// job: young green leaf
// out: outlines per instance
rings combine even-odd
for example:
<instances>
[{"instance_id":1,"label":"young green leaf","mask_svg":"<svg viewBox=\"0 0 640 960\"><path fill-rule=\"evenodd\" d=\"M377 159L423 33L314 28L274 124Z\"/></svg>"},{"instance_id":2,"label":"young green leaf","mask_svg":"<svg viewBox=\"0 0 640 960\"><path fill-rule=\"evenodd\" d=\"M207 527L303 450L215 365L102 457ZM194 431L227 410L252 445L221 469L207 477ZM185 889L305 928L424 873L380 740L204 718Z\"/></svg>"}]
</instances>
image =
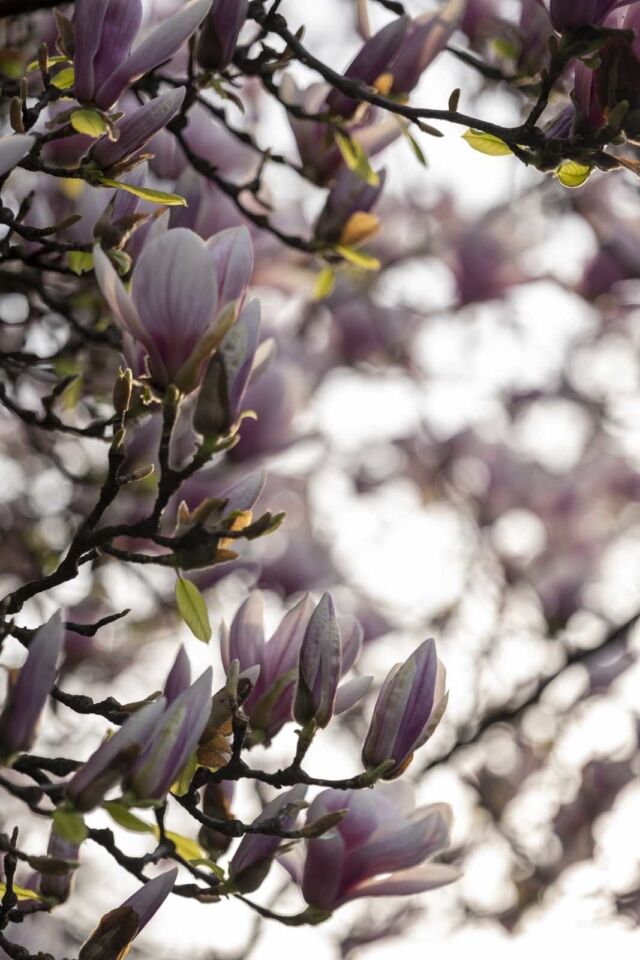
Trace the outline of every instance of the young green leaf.
<instances>
[{"instance_id":1,"label":"young green leaf","mask_svg":"<svg viewBox=\"0 0 640 960\"><path fill-rule=\"evenodd\" d=\"M67 254L67 263L71 270L79 275L93 270L93 254L88 252L78 251L69 251Z\"/></svg>"},{"instance_id":2,"label":"young green leaf","mask_svg":"<svg viewBox=\"0 0 640 960\"><path fill-rule=\"evenodd\" d=\"M52 85L61 90L67 90L73 87L75 80L75 73L73 67L66 67L59 71L51 80Z\"/></svg>"},{"instance_id":3,"label":"young green leaf","mask_svg":"<svg viewBox=\"0 0 640 960\"><path fill-rule=\"evenodd\" d=\"M335 250L346 260L363 270L367 270L376 271L380 269L381 265L380 261L376 258L351 247L340 246L336 246Z\"/></svg>"},{"instance_id":4,"label":"young green leaf","mask_svg":"<svg viewBox=\"0 0 640 960\"><path fill-rule=\"evenodd\" d=\"M169 206L187 206L187 202L185 198L179 195L145 187L135 186L108 178L100 176L96 179L99 185L122 190L152 203L163 204Z\"/></svg>"},{"instance_id":5,"label":"young green leaf","mask_svg":"<svg viewBox=\"0 0 640 960\"><path fill-rule=\"evenodd\" d=\"M71 810L57 809L53 815L53 822L56 833L63 839L74 844L80 844L87 838L87 828L81 815Z\"/></svg>"},{"instance_id":6,"label":"young green leaf","mask_svg":"<svg viewBox=\"0 0 640 960\"><path fill-rule=\"evenodd\" d=\"M117 801L106 801L102 805L111 818L120 826L132 832L147 833L154 833L154 826L146 822L135 815L121 802Z\"/></svg>"},{"instance_id":7,"label":"young green leaf","mask_svg":"<svg viewBox=\"0 0 640 960\"><path fill-rule=\"evenodd\" d=\"M175 846L177 854L184 859L189 861L196 860L202 860L204 857L204 851L196 841L192 839L170 831L165 831L165 835ZM160 833L158 826L153 826L152 832L159 841Z\"/></svg>"},{"instance_id":8,"label":"young green leaf","mask_svg":"<svg viewBox=\"0 0 640 960\"><path fill-rule=\"evenodd\" d=\"M176 585L176 600L179 611L183 619L195 637L203 642L208 643L213 635L204 598L195 584L179 576Z\"/></svg>"},{"instance_id":9,"label":"young green leaf","mask_svg":"<svg viewBox=\"0 0 640 960\"><path fill-rule=\"evenodd\" d=\"M575 161L565 161L556 171L556 176L562 185L569 188L576 188L582 186L588 179L592 171L588 165L581 164Z\"/></svg>"},{"instance_id":10,"label":"young green leaf","mask_svg":"<svg viewBox=\"0 0 640 960\"><path fill-rule=\"evenodd\" d=\"M313 301L319 301L323 300L331 294L335 286L335 273L332 267L326 265L317 276L313 292Z\"/></svg>"},{"instance_id":11,"label":"young green leaf","mask_svg":"<svg viewBox=\"0 0 640 960\"><path fill-rule=\"evenodd\" d=\"M13 893L17 896L18 900L26 900L24 899L38 900L42 899L35 891L19 886L14 883L12 886ZM0 901L4 896L7 889L6 883L0 881Z\"/></svg>"},{"instance_id":12,"label":"young green leaf","mask_svg":"<svg viewBox=\"0 0 640 960\"><path fill-rule=\"evenodd\" d=\"M511 148L503 141L492 134L470 129L463 135L463 139L475 150L486 155L495 157L508 155L512 153Z\"/></svg>"},{"instance_id":13,"label":"young green leaf","mask_svg":"<svg viewBox=\"0 0 640 960\"><path fill-rule=\"evenodd\" d=\"M335 142L342 156L346 166L363 180L370 186L377 186L379 183L379 177L370 165L367 155L363 148L357 141L346 136L339 131L335 131Z\"/></svg>"},{"instance_id":14,"label":"young green leaf","mask_svg":"<svg viewBox=\"0 0 640 960\"><path fill-rule=\"evenodd\" d=\"M108 130L108 126L106 122L99 112L89 109L74 110L70 117L70 122L72 126L77 132L91 137L95 139L105 134Z\"/></svg>"}]
</instances>

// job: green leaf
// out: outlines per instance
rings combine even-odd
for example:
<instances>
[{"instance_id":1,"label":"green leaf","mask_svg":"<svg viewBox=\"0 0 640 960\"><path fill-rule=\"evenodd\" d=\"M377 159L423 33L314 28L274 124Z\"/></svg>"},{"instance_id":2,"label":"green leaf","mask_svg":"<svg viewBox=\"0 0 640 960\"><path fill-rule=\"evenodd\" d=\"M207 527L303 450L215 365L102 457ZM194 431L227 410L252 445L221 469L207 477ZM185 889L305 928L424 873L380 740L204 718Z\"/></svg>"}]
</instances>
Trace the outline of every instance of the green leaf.
<instances>
[{"instance_id":1,"label":"green leaf","mask_svg":"<svg viewBox=\"0 0 640 960\"><path fill-rule=\"evenodd\" d=\"M325 266L317 276L312 296L314 301L321 301L331 294L335 286L335 272L331 266Z\"/></svg>"},{"instance_id":2,"label":"green leaf","mask_svg":"<svg viewBox=\"0 0 640 960\"><path fill-rule=\"evenodd\" d=\"M225 870L212 860L205 857L199 857L190 860L191 865L196 867L203 866L207 866L218 879L223 880L225 879Z\"/></svg>"},{"instance_id":3,"label":"green leaf","mask_svg":"<svg viewBox=\"0 0 640 960\"><path fill-rule=\"evenodd\" d=\"M163 204L169 206L188 206L187 202L185 198L179 195L165 192L160 190L135 186L108 178L100 176L96 179L100 185L122 190L152 203Z\"/></svg>"},{"instance_id":4,"label":"green leaf","mask_svg":"<svg viewBox=\"0 0 640 960\"><path fill-rule=\"evenodd\" d=\"M124 804L119 801L108 801L101 804L112 819L120 826L132 832L149 833L154 834L155 827L134 815Z\"/></svg>"},{"instance_id":5,"label":"green leaf","mask_svg":"<svg viewBox=\"0 0 640 960\"><path fill-rule=\"evenodd\" d=\"M476 130L470 129L463 135L463 139L475 150L486 155L495 157L508 155L512 153L511 148L503 141L494 135Z\"/></svg>"},{"instance_id":6,"label":"green leaf","mask_svg":"<svg viewBox=\"0 0 640 960\"><path fill-rule=\"evenodd\" d=\"M56 56L49 56L47 57L49 67L57 64L70 62L67 56L58 55ZM34 60L28 64L27 69L28 72L33 72L39 69L39 60Z\"/></svg>"},{"instance_id":7,"label":"green leaf","mask_svg":"<svg viewBox=\"0 0 640 960\"><path fill-rule=\"evenodd\" d=\"M53 822L56 833L63 839L74 844L80 844L87 838L87 828L81 815L71 810L57 809L53 815Z\"/></svg>"},{"instance_id":8,"label":"green leaf","mask_svg":"<svg viewBox=\"0 0 640 960\"><path fill-rule=\"evenodd\" d=\"M67 261L69 268L79 275L91 271L93 268L93 254L91 253L80 251L69 251L67 254Z\"/></svg>"},{"instance_id":9,"label":"green leaf","mask_svg":"<svg viewBox=\"0 0 640 960\"><path fill-rule=\"evenodd\" d=\"M200 845L195 840L173 832L165 830L165 837L174 843L178 855L184 859L189 861L196 860L202 860L204 852ZM160 840L160 829L156 826L151 829L156 838Z\"/></svg>"},{"instance_id":10,"label":"green leaf","mask_svg":"<svg viewBox=\"0 0 640 960\"><path fill-rule=\"evenodd\" d=\"M70 117L70 122L72 126L78 133L87 135L93 138L97 138L107 133L109 128L105 120L99 112L89 109L74 110Z\"/></svg>"},{"instance_id":11,"label":"green leaf","mask_svg":"<svg viewBox=\"0 0 640 960\"><path fill-rule=\"evenodd\" d=\"M562 185L569 188L576 188L582 186L588 179L592 171L588 165L581 164L575 161L567 161L556 170L555 175Z\"/></svg>"},{"instance_id":12,"label":"green leaf","mask_svg":"<svg viewBox=\"0 0 640 960\"><path fill-rule=\"evenodd\" d=\"M376 271L380 269L381 265L380 261L376 258L351 247L337 246L334 248L343 258L361 269L366 270Z\"/></svg>"},{"instance_id":13,"label":"green leaf","mask_svg":"<svg viewBox=\"0 0 640 960\"><path fill-rule=\"evenodd\" d=\"M176 600L179 611L183 619L195 637L203 642L208 643L213 635L204 598L195 584L179 576L176 585Z\"/></svg>"},{"instance_id":14,"label":"green leaf","mask_svg":"<svg viewBox=\"0 0 640 960\"><path fill-rule=\"evenodd\" d=\"M75 73L73 67L68 67L59 71L51 80L52 85L61 90L67 90L73 87L75 80Z\"/></svg>"},{"instance_id":15,"label":"green leaf","mask_svg":"<svg viewBox=\"0 0 640 960\"><path fill-rule=\"evenodd\" d=\"M363 148L357 141L350 138L343 134L339 131L335 131L335 141L338 148L348 169L355 173L368 184L376 187L379 183L379 177L370 165L369 160Z\"/></svg>"},{"instance_id":16,"label":"green leaf","mask_svg":"<svg viewBox=\"0 0 640 960\"><path fill-rule=\"evenodd\" d=\"M42 899L35 891L19 886L14 883L12 886L12 890L19 900L23 900L27 899L34 900L40 900ZM6 883L0 881L0 900L3 897L7 889Z\"/></svg>"},{"instance_id":17,"label":"green leaf","mask_svg":"<svg viewBox=\"0 0 640 960\"><path fill-rule=\"evenodd\" d=\"M419 143L407 129L405 132L405 136L421 166L427 167L428 165L426 158Z\"/></svg>"}]
</instances>

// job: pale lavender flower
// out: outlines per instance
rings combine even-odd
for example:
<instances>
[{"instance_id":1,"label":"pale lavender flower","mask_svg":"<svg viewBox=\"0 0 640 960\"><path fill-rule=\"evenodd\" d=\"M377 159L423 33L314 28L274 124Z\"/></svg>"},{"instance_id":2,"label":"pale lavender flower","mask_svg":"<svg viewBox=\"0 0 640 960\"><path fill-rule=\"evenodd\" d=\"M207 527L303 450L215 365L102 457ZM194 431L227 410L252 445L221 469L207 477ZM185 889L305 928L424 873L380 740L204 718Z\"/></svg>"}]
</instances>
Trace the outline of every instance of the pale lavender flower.
<instances>
[{"instance_id":1,"label":"pale lavender flower","mask_svg":"<svg viewBox=\"0 0 640 960\"><path fill-rule=\"evenodd\" d=\"M317 183L327 185L343 165L343 158L325 122L302 119L287 115L305 171ZM350 137L355 140L370 159L401 136L401 128L396 119L387 117L382 120L373 122L368 117L368 123L353 124L349 130ZM281 93L287 101L300 107L307 113L322 113L326 111L326 100L331 88L325 83L316 83L299 90L292 78L285 74L281 83Z\"/></svg>"},{"instance_id":2,"label":"pale lavender flower","mask_svg":"<svg viewBox=\"0 0 640 960\"><path fill-rule=\"evenodd\" d=\"M313 603L307 595L287 613L270 639L265 641L263 619L263 595L256 591L251 594L238 610L229 630L223 622L221 630L221 653L223 665L227 670L232 660L237 659L242 669L247 669L255 665L260 666L260 673L255 685L243 708L250 718L252 729L261 732L267 741L272 739L284 724L290 720L295 686L297 658L304 633L313 609Z\"/></svg>"},{"instance_id":3,"label":"pale lavender flower","mask_svg":"<svg viewBox=\"0 0 640 960\"><path fill-rule=\"evenodd\" d=\"M12 170L30 151L35 141L33 136L17 134L0 138L0 177L4 176Z\"/></svg>"},{"instance_id":4,"label":"pale lavender flower","mask_svg":"<svg viewBox=\"0 0 640 960\"><path fill-rule=\"evenodd\" d=\"M250 595L237 612L229 630L223 622L221 630L221 655L226 670L232 660L237 659L243 670L258 665L260 673L253 690L243 706L250 719L252 733L269 741L277 734L284 724L291 720L298 672L298 663L303 639L315 608L310 596L306 596L288 611L269 640L265 641L263 618L263 597L258 590ZM362 643L362 631L359 624L352 617L338 617L337 621L341 645L341 675L346 674L354 664L360 652ZM363 696L372 681L370 676L343 683L336 693L335 713L343 713Z\"/></svg>"},{"instance_id":5,"label":"pale lavender flower","mask_svg":"<svg viewBox=\"0 0 640 960\"><path fill-rule=\"evenodd\" d=\"M0 758L6 759L30 747L35 737L39 719L55 680L58 660L62 650L64 635L59 611L34 634L29 646L27 657L14 682L10 683L8 696L0 718Z\"/></svg>"},{"instance_id":6,"label":"pale lavender flower","mask_svg":"<svg viewBox=\"0 0 640 960\"><path fill-rule=\"evenodd\" d=\"M185 5L174 15L166 19L132 51L132 47L138 33L142 18L142 0L76 0L74 21L75 31L75 94L80 102L94 104L102 109L109 109L135 80L172 57L184 42L193 34L208 12L212 0L193 0Z\"/></svg>"},{"instance_id":7,"label":"pale lavender flower","mask_svg":"<svg viewBox=\"0 0 640 960\"><path fill-rule=\"evenodd\" d=\"M212 671L209 667L199 678L173 701L157 723L151 739L126 778L125 785L138 799L156 801L162 800L193 754L204 731L211 712L211 697Z\"/></svg>"},{"instance_id":8,"label":"pale lavender flower","mask_svg":"<svg viewBox=\"0 0 640 960\"><path fill-rule=\"evenodd\" d=\"M167 705L165 698L161 698L146 705L138 711L111 737L102 743L89 759L74 775L66 786L66 794L76 809L82 811L89 811L99 804L108 790L129 770L140 755L154 733Z\"/></svg>"},{"instance_id":9,"label":"pale lavender flower","mask_svg":"<svg viewBox=\"0 0 640 960\"><path fill-rule=\"evenodd\" d=\"M548 7L550 18L555 28L560 31L567 30L575 30L587 26L600 25L612 11L621 6L631 6L636 0L631 3L627 0L548 0Z\"/></svg>"},{"instance_id":10,"label":"pale lavender flower","mask_svg":"<svg viewBox=\"0 0 640 960\"><path fill-rule=\"evenodd\" d=\"M250 893L257 889L264 881L283 841L279 836L263 834L246 834L241 841L239 846L229 864L229 874L232 887L243 893ZM277 818L281 830L289 831L294 828L298 814L303 805L306 789L306 785L297 785L290 790L280 794L263 808L262 812L253 823L257 825Z\"/></svg>"},{"instance_id":11,"label":"pale lavender flower","mask_svg":"<svg viewBox=\"0 0 640 960\"><path fill-rule=\"evenodd\" d=\"M137 110L129 114L116 124L117 139L113 140L106 135L98 139L89 154L89 161L103 171L115 170L135 163L149 140L162 129L178 112L185 97L185 87L179 87L149 101Z\"/></svg>"},{"instance_id":12,"label":"pale lavender flower","mask_svg":"<svg viewBox=\"0 0 640 960\"><path fill-rule=\"evenodd\" d=\"M423 72L446 47L451 37L460 24L466 7L466 0L449 0L442 8L433 13L424 14L411 21L401 46L390 71L393 77L393 84L391 90L394 94L408 94L416 87Z\"/></svg>"},{"instance_id":13,"label":"pale lavender flower","mask_svg":"<svg viewBox=\"0 0 640 960\"><path fill-rule=\"evenodd\" d=\"M381 75L392 74L394 60L400 50L408 29L410 21L408 17L403 16L392 21L367 40L343 74L348 79L372 86ZM358 106L358 101L345 95L335 87L326 98L326 104L332 112L346 118L352 117Z\"/></svg>"},{"instance_id":14,"label":"pale lavender flower","mask_svg":"<svg viewBox=\"0 0 640 960\"><path fill-rule=\"evenodd\" d=\"M236 47L239 34L247 17L248 9L248 0L213 0L210 10L204 21L197 45L196 54L198 62L205 70L223 70L231 63Z\"/></svg>"},{"instance_id":15,"label":"pale lavender flower","mask_svg":"<svg viewBox=\"0 0 640 960\"><path fill-rule=\"evenodd\" d=\"M342 673L342 649L340 632L331 595L325 591L309 621L300 649L298 679L293 711L295 720L303 725L313 721L320 727L326 727L333 716L339 681Z\"/></svg>"},{"instance_id":16,"label":"pale lavender flower","mask_svg":"<svg viewBox=\"0 0 640 960\"><path fill-rule=\"evenodd\" d=\"M386 178L386 171L382 170L379 175L377 185L369 184L358 175L344 167L339 173L334 184L329 192L327 199L314 227L314 236L318 239L349 245L363 241L377 231L377 222L372 219L367 229L357 231L353 239L349 236L350 219L359 213L369 213L377 202L383 189Z\"/></svg>"},{"instance_id":17,"label":"pale lavender flower","mask_svg":"<svg viewBox=\"0 0 640 960\"><path fill-rule=\"evenodd\" d=\"M178 872L177 868L173 868L148 881L117 908L104 915L96 929L80 949L79 960L111 960L115 957L122 957L127 951L129 945L152 918L172 891Z\"/></svg>"},{"instance_id":18,"label":"pale lavender flower","mask_svg":"<svg viewBox=\"0 0 640 960\"><path fill-rule=\"evenodd\" d=\"M148 358L149 373L153 383L161 388L174 384L186 394L199 385L207 361L219 344L235 318L237 306L242 300L250 278L253 264L250 235L244 226L223 231L205 242L192 232L180 227L149 239L133 270L131 294L127 293L108 257L97 245L94 249L94 262L97 281L116 319L131 343L138 343Z\"/></svg>"},{"instance_id":19,"label":"pale lavender flower","mask_svg":"<svg viewBox=\"0 0 640 960\"><path fill-rule=\"evenodd\" d=\"M425 863L449 847L450 809L446 804L435 804L413 810L413 792L403 784L378 785L373 791L349 791L327 790L318 795L309 806L306 821L311 824L323 817L345 811L345 815L332 830L285 855L280 860L300 885L306 902L322 913L330 913L342 904L361 897L376 896L412 895L449 884L459 877L459 871L450 865Z\"/></svg>"},{"instance_id":20,"label":"pale lavender flower","mask_svg":"<svg viewBox=\"0 0 640 960\"><path fill-rule=\"evenodd\" d=\"M194 430L205 436L228 433L237 422L242 410L242 406L253 368L260 331L260 301L252 300L242 310L236 322L227 333L207 367L193 417Z\"/></svg>"},{"instance_id":21,"label":"pale lavender flower","mask_svg":"<svg viewBox=\"0 0 640 960\"><path fill-rule=\"evenodd\" d=\"M176 700L178 696L184 692L190 684L191 680L191 671L189 659L182 643L179 648L175 660L164 684L163 694L169 704Z\"/></svg>"},{"instance_id":22,"label":"pale lavender flower","mask_svg":"<svg viewBox=\"0 0 640 960\"><path fill-rule=\"evenodd\" d=\"M446 708L447 696L445 692L446 676L443 664L438 660L434 640L425 640L404 663L395 665L387 676L380 690L362 752L363 764L368 768L375 768L389 760L395 761L395 765L384 777L390 779L399 775L411 761L414 751L425 743L434 731Z\"/></svg>"},{"instance_id":23,"label":"pale lavender flower","mask_svg":"<svg viewBox=\"0 0 640 960\"><path fill-rule=\"evenodd\" d=\"M47 856L57 861L63 861L68 864L68 869L52 872L42 872L40 878L39 889L44 896L54 899L58 904L66 901L71 891L74 873L78 865L78 858L80 845L65 839L59 835L53 823L50 833L47 850Z\"/></svg>"}]
</instances>

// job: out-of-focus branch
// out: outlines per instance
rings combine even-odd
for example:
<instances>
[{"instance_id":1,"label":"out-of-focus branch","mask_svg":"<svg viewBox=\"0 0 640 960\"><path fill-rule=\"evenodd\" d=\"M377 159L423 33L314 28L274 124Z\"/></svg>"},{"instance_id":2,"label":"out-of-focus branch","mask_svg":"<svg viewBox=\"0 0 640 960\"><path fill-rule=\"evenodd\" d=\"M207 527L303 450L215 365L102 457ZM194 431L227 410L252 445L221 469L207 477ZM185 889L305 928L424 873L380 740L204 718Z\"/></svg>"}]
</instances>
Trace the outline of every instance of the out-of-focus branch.
<instances>
[{"instance_id":1,"label":"out-of-focus branch","mask_svg":"<svg viewBox=\"0 0 640 960\"><path fill-rule=\"evenodd\" d=\"M640 620L639 610L622 624L610 631L596 648L574 650L568 653L562 666L552 673L533 682L529 694L523 699L487 712L475 725L462 729L453 745L443 753L433 759L423 769L428 770L447 762L462 749L477 743L489 729L499 724L512 724L518 721L528 708L538 703L544 693L566 670L575 665L588 663L624 637Z\"/></svg>"}]
</instances>

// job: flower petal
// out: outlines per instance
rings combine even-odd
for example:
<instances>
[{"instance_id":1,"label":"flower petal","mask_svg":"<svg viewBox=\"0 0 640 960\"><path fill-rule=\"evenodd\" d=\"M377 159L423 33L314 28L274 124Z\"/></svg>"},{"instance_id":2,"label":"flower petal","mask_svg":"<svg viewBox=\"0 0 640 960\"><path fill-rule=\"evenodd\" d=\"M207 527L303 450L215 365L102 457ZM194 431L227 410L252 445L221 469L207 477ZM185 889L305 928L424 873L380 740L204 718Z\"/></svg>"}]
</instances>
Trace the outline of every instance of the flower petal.
<instances>
[{"instance_id":1,"label":"flower petal","mask_svg":"<svg viewBox=\"0 0 640 960\"><path fill-rule=\"evenodd\" d=\"M211 5L211 0L191 0L174 15L163 21L158 28L142 42L102 86L98 92L100 102L112 105L122 94L129 84L171 57L180 47L185 40L193 34L206 15Z\"/></svg>"}]
</instances>

